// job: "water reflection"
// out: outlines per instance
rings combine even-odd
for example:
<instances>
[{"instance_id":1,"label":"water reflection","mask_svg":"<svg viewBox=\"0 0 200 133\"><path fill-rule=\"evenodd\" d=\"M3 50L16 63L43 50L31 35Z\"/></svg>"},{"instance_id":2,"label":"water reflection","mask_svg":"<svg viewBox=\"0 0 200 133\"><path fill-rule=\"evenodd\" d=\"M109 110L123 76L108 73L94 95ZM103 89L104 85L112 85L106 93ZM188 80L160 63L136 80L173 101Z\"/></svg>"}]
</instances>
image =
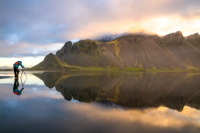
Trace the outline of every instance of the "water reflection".
<instances>
[{"instance_id":1,"label":"water reflection","mask_svg":"<svg viewBox=\"0 0 200 133\"><path fill-rule=\"evenodd\" d=\"M120 133L124 132L129 133L137 132L142 133L147 133L151 132L156 133L199 133L200 129L200 116L199 103L200 105L199 92L200 84L198 80L200 75L197 73L130 73L126 72L118 73L97 73L77 72L63 73L46 72L42 73L37 73L27 74L28 80L27 78L26 89L23 90L23 95L17 96L12 93L14 79L3 79L0 82L0 87L1 91L0 96L0 131L3 133L10 133L18 131L22 133L30 133L41 132L56 133L54 132L64 133L68 132L73 133L81 132L90 133ZM18 88L22 88L20 82Z\"/></svg>"},{"instance_id":2,"label":"water reflection","mask_svg":"<svg viewBox=\"0 0 200 133\"><path fill-rule=\"evenodd\" d=\"M25 87L21 88L21 90L18 89L19 85L19 83L18 78L17 80L16 78L13 86L13 93L17 95L21 95L24 88ZM23 86L23 85L22 84L22 86Z\"/></svg>"},{"instance_id":3,"label":"water reflection","mask_svg":"<svg viewBox=\"0 0 200 133\"><path fill-rule=\"evenodd\" d=\"M200 74L194 73L148 73L126 74L118 73L100 74L86 75L55 73L45 73L41 74L33 74L43 80L45 85L50 88L55 87L57 91L61 92L61 93L65 99L70 101L72 98L77 100L81 102L99 102L106 103L105 101L113 102L118 105L128 107L135 108L158 107L162 105L178 111L182 111L185 105L199 109L200 97L200 89L199 91L200 84L199 80Z\"/></svg>"}]
</instances>

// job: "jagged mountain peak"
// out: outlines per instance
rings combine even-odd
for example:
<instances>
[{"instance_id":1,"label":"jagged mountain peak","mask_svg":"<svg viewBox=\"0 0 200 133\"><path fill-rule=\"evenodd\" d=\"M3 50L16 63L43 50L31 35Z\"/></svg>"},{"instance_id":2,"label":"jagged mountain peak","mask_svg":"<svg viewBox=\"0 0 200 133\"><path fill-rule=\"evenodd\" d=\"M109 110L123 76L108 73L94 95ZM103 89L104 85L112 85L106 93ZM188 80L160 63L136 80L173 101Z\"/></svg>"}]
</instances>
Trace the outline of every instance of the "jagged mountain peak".
<instances>
[{"instance_id":1,"label":"jagged mountain peak","mask_svg":"<svg viewBox=\"0 0 200 133\"><path fill-rule=\"evenodd\" d=\"M122 69L130 68L153 69L193 69L200 68L200 63L199 59L200 55L200 36L196 33L185 38L180 30L166 35L161 37L157 35L137 34L128 34L118 37L111 41L107 42L102 42L90 40L81 40L73 44L71 41L66 42L62 48L56 52L56 56L52 54L46 56L44 62L49 63L52 59L55 62L59 62L63 61L67 64L74 66L91 67L115 68ZM59 68L58 66L55 68ZM48 61L45 60L48 59Z\"/></svg>"}]
</instances>

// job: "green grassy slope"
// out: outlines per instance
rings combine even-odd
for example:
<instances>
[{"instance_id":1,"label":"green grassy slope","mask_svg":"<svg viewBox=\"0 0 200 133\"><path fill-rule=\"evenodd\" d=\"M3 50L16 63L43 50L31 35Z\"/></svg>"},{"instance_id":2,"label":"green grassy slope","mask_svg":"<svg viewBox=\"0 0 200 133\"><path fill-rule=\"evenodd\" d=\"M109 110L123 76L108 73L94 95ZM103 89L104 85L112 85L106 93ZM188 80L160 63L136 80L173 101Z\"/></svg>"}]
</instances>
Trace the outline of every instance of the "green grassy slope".
<instances>
[{"instance_id":1,"label":"green grassy slope","mask_svg":"<svg viewBox=\"0 0 200 133\"><path fill-rule=\"evenodd\" d=\"M56 56L53 54L51 53L47 55L42 62L31 68L31 69L38 70L67 70L73 68L73 67L67 64Z\"/></svg>"}]
</instances>

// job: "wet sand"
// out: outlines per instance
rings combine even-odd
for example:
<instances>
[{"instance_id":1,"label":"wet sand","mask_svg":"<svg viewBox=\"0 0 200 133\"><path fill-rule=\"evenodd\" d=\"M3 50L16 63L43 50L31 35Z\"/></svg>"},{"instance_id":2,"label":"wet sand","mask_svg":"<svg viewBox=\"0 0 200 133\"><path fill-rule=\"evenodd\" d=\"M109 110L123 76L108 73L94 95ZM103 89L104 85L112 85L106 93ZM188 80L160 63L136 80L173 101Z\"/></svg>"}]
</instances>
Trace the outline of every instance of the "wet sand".
<instances>
[{"instance_id":1,"label":"wet sand","mask_svg":"<svg viewBox=\"0 0 200 133\"><path fill-rule=\"evenodd\" d=\"M13 77L11 76L0 76L0 79L11 78Z\"/></svg>"}]
</instances>

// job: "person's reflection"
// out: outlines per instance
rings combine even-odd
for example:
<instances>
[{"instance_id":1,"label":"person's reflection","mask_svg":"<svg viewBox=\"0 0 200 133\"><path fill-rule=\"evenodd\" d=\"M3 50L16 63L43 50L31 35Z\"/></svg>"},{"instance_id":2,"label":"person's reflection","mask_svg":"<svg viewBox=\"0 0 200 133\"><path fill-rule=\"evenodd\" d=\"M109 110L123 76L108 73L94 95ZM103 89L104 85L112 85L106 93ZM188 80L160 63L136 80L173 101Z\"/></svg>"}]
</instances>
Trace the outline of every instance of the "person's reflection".
<instances>
[{"instance_id":1,"label":"person's reflection","mask_svg":"<svg viewBox=\"0 0 200 133\"><path fill-rule=\"evenodd\" d=\"M18 90L19 84L18 79L15 79L14 85L13 88L13 93L17 95L21 95L24 88L23 87L20 91Z\"/></svg>"}]
</instances>

